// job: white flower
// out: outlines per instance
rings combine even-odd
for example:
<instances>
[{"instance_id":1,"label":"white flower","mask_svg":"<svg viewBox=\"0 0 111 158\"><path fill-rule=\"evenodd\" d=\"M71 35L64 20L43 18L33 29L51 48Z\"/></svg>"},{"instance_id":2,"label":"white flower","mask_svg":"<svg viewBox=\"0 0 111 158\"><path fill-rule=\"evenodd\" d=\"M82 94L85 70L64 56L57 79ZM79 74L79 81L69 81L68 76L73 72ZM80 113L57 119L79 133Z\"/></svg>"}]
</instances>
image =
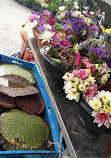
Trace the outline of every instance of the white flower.
<instances>
[{"instance_id":1,"label":"white flower","mask_svg":"<svg viewBox=\"0 0 111 158\"><path fill-rule=\"evenodd\" d=\"M106 83L110 77L110 74L109 73L105 73L107 74L102 75L99 82L102 84Z\"/></svg>"},{"instance_id":2,"label":"white flower","mask_svg":"<svg viewBox=\"0 0 111 158\"><path fill-rule=\"evenodd\" d=\"M95 83L95 77L92 77L90 74L86 80L85 78L85 82L94 83Z\"/></svg>"},{"instance_id":3,"label":"white flower","mask_svg":"<svg viewBox=\"0 0 111 158\"><path fill-rule=\"evenodd\" d=\"M39 39L42 39L42 43L46 42L47 40L50 44L50 40L52 39L52 35L53 37L55 33L48 30L47 30L42 33L40 35Z\"/></svg>"},{"instance_id":4,"label":"white flower","mask_svg":"<svg viewBox=\"0 0 111 158\"><path fill-rule=\"evenodd\" d=\"M33 28L37 26L38 22L37 20L33 20L35 21L31 22L31 28Z\"/></svg>"},{"instance_id":5,"label":"white flower","mask_svg":"<svg viewBox=\"0 0 111 158\"><path fill-rule=\"evenodd\" d=\"M61 19L65 17L66 11L64 11L60 13L60 15Z\"/></svg>"},{"instance_id":6,"label":"white flower","mask_svg":"<svg viewBox=\"0 0 111 158\"><path fill-rule=\"evenodd\" d=\"M79 90L83 92L84 90L85 92L85 86L82 84L81 83L78 87Z\"/></svg>"},{"instance_id":7,"label":"white flower","mask_svg":"<svg viewBox=\"0 0 111 158\"><path fill-rule=\"evenodd\" d=\"M102 100L103 104L107 104L109 100L110 102L111 98L111 92L102 90L103 91L98 91L98 94L96 96L100 99Z\"/></svg>"},{"instance_id":8,"label":"white flower","mask_svg":"<svg viewBox=\"0 0 111 158\"><path fill-rule=\"evenodd\" d=\"M57 15L57 19L59 19L60 21L61 17L60 15L59 15Z\"/></svg>"},{"instance_id":9,"label":"white flower","mask_svg":"<svg viewBox=\"0 0 111 158\"><path fill-rule=\"evenodd\" d=\"M77 77L74 78L75 83L78 83L79 84L82 80Z\"/></svg>"},{"instance_id":10,"label":"white flower","mask_svg":"<svg viewBox=\"0 0 111 158\"><path fill-rule=\"evenodd\" d=\"M69 72L66 72L64 76L63 75L62 79L67 80L69 76Z\"/></svg>"},{"instance_id":11,"label":"white flower","mask_svg":"<svg viewBox=\"0 0 111 158\"><path fill-rule=\"evenodd\" d=\"M80 97L80 93L76 92L76 89L73 88L69 90L67 96L66 94L66 98L70 99L68 100L73 100L74 99L77 103L79 101Z\"/></svg>"},{"instance_id":12,"label":"white flower","mask_svg":"<svg viewBox=\"0 0 111 158\"><path fill-rule=\"evenodd\" d=\"M53 27L49 24L44 24L43 27L47 30L51 30L52 28Z\"/></svg>"},{"instance_id":13,"label":"white flower","mask_svg":"<svg viewBox=\"0 0 111 158\"><path fill-rule=\"evenodd\" d=\"M72 84L72 88L73 88L77 89L78 85L78 83L74 83Z\"/></svg>"},{"instance_id":14,"label":"white flower","mask_svg":"<svg viewBox=\"0 0 111 158\"><path fill-rule=\"evenodd\" d=\"M94 97L94 98L88 101L89 106L93 109L96 110L97 110L102 107L102 104L100 100L96 97Z\"/></svg>"},{"instance_id":15,"label":"white flower","mask_svg":"<svg viewBox=\"0 0 111 158\"><path fill-rule=\"evenodd\" d=\"M59 11L64 11L66 8L66 6L61 6L57 9L59 9Z\"/></svg>"},{"instance_id":16,"label":"white flower","mask_svg":"<svg viewBox=\"0 0 111 158\"><path fill-rule=\"evenodd\" d=\"M71 14L71 16L76 17L80 16L81 14L81 12L79 11L72 11Z\"/></svg>"},{"instance_id":17,"label":"white flower","mask_svg":"<svg viewBox=\"0 0 111 158\"><path fill-rule=\"evenodd\" d=\"M87 18L88 17L84 17L82 18L87 25L90 25L91 21L92 23L91 19Z\"/></svg>"},{"instance_id":18,"label":"white flower","mask_svg":"<svg viewBox=\"0 0 111 158\"><path fill-rule=\"evenodd\" d=\"M82 29L82 34L83 36L86 35L87 31L84 29L83 31Z\"/></svg>"},{"instance_id":19,"label":"white flower","mask_svg":"<svg viewBox=\"0 0 111 158\"><path fill-rule=\"evenodd\" d=\"M69 93L67 92L72 88L73 84L71 81L67 81L64 87L65 89L65 93Z\"/></svg>"}]
</instances>

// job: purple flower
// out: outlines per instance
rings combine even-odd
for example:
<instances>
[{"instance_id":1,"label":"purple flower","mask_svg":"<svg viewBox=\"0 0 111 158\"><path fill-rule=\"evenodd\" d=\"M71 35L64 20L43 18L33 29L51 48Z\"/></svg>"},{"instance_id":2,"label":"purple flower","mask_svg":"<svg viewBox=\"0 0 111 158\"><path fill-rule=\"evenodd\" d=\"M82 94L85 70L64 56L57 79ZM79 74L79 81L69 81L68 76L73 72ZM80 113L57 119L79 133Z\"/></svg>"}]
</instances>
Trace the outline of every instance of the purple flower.
<instances>
[{"instance_id":1,"label":"purple flower","mask_svg":"<svg viewBox=\"0 0 111 158\"><path fill-rule=\"evenodd\" d=\"M89 25L87 28L88 35L93 35L94 33L94 29L92 25Z\"/></svg>"},{"instance_id":2,"label":"purple flower","mask_svg":"<svg viewBox=\"0 0 111 158\"><path fill-rule=\"evenodd\" d=\"M39 23L42 25L46 23L47 22L42 19L39 19Z\"/></svg>"},{"instance_id":3,"label":"purple flower","mask_svg":"<svg viewBox=\"0 0 111 158\"><path fill-rule=\"evenodd\" d=\"M38 20L38 18L36 14L31 14L33 15L29 16L29 21L32 22L35 20Z\"/></svg>"},{"instance_id":4,"label":"purple flower","mask_svg":"<svg viewBox=\"0 0 111 158\"><path fill-rule=\"evenodd\" d=\"M79 17L75 17L72 19L73 27L73 32L72 33L76 36L82 33L82 29L83 30L87 28L87 26L84 21L80 18Z\"/></svg>"},{"instance_id":5,"label":"purple flower","mask_svg":"<svg viewBox=\"0 0 111 158\"><path fill-rule=\"evenodd\" d=\"M41 24L40 26L36 26L36 27L39 31L40 32L46 31L45 30L45 29Z\"/></svg>"},{"instance_id":6,"label":"purple flower","mask_svg":"<svg viewBox=\"0 0 111 158\"><path fill-rule=\"evenodd\" d=\"M53 36L51 42L54 46L55 47L58 45L60 45L60 40L57 36Z\"/></svg>"},{"instance_id":7,"label":"purple flower","mask_svg":"<svg viewBox=\"0 0 111 158\"><path fill-rule=\"evenodd\" d=\"M98 57L102 59L109 58L110 56L110 51L108 51L108 49L104 47L99 47L97 50L96 54L97 56Z\"/></svg>"},{"instance_id":8,"label":"purple flower","mask_svg":"<svg viewBox=\"0 0 111 158\"><path fill-rule=\"evenodd\" d=\"M41 13L33 11L31 12L32 14L41 15Z\"/></svg>"},{"instance_id":9,"label":"purple flower","mask_svg":"<svg viewBox=\"0 0 111 158\"><path fill-rule=\"evenodd\" d=\"M66 14L67 18L69 16L71 16L71 12L69 11L67 11Z\"/></svg>"},{"instance_id":10,"label":"purple flower","mask_svg":"<svg viewBox=\"0 0 111 158\"><path fill-rule=\"evenodd\" d=\"M65 37L68 42L70 38L70 37L66 35Z\"/></svg>"},{"instance_id":11,"label":"purple flower","mask_svg":"<svg viewBox=\"0 0 111 158\"><path fill-rule=\"evenodd\" d=\"M73 24L71 20L69 19L68 19L63 26L63 29L67 31L69 31L69 33L73 32Z\"/></svg>"},{"instance_id":12,"label":"purple flower","mask_svg":"<svg viewBox=\"0 0 111 158\"><path fill-rule=\"evenodd\" d=\"M90 49L87 55L90 55L93 51L96 55L97 49L96 48L91 48L93 49Z\"/></svg>"}]
</instances>

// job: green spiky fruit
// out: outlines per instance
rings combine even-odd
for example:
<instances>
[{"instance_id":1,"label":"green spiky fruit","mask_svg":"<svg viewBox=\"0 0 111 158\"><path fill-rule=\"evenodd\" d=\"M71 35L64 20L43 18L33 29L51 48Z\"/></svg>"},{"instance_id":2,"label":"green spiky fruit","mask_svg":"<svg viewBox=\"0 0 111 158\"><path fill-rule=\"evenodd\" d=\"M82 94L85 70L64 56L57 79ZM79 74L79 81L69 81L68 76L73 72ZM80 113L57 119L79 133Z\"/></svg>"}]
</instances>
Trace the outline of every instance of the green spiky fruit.
<instances>
[{"instance_id":1,"label":"green spiky fruit","mask_svg":"<svg viewBox=\"0 0 111 158\"><path fill-rule=\"evenodd\" d=\"M24 68L21 66L16 65L12 64L1 64L0 67L0 76L11 74L16 75L18 75L27 79L29 82L34 84L35 82L35 78L33 72L31 70Z\"/></svg>"},{"instance_id":2,"label":"green spiky fruit","mask_svg":"<svg viewBox=\"0 0 111 158\"><path fill-rule=\"evenodd\" d=\"M12 110L8 112L2 113L0 117L0 131L2 136L8 141L12 144L14 144L20 148L25 149L32 149L30 150L36 149L42 146L47 139L48 139L49 135L49 130L45 123L43 119L38 116L33 115L26 113L26 112L13 109L14 110Z\"/></svg>"}]
</instances>

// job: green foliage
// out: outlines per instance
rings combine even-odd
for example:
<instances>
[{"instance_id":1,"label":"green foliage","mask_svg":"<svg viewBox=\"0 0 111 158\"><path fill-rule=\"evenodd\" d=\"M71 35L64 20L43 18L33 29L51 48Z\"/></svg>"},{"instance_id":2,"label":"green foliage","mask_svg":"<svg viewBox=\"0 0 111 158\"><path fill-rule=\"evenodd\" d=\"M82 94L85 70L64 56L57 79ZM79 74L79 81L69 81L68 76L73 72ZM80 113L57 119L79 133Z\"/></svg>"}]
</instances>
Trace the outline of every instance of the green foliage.
<instances>
[{"instance_id":1,"label":"green foliage","mask_svg":"<svg viewBox=\"0 0 111 158\"><path fill-rule=\"evenodd\" d=\"M98 58L97 57L95 53L93 51L90 55L89 53L89 60L95 63L102 64L103 62L103 60Z\"/></svg>"},{"instance_id":2,"label":"green foliage","mask_svg":"<svg viewBox=\"0 0 111 158\"><path fill-rule=\"evenodd\" d=\"M59 65L61 65L61 60L59 59L54 58L50 57L53 61Z\"/></svg>"},{"instance_id":3,"label":"green foliage","mask_svg":"<svg viewBox=\"0 0 111 158\"><path fill-rule=\"evenodd\" d=\"M56 63L59 65L61 65L61 61L59 56L58 55L56 51L53 47L51 47L48 53L49 57L50 55L50 59L51 59Z\"/></svg>"},{"instance_id":4,"label":"green foliage","mask_svg":"<svg viewBox=\"0 0 111 158\"><path fill-rule=\"evenodd\" d=\"M58 58L60 58L57 53L55 49L52 47L51 47L48 53L49 54L53 57Z\"/></svg>"},{"instance_id":5,"label":"green foliage","mask_svg":"<svg viewBox=\"0 0 111 158\"><path fill-rule=\"evenodd\" d=\"M66 10L70 11L71 10L74 8L74 0L67 0L69 1L64 1L63 5L66 6Z\"/></svg>"},{"instance_id":6,"label":"green foliage","mask_svg":"<svg viewBox=\"0 0 111 158\"><path fill-rule=\"evenodd\" d=\"M55 23L54 25L54 29L59 31L62 32L63 30L61 26L59 24Z\"/></svg>"},{"instance_id":7,"label":"green foliage","mask_svg":"<svg viewBox=\"0 0 111 158\"><path fill-rule=\"evenodd\" d=\"M45 123L43 119L38 116L33 115L26 113L26 112L13 109L9 112L2 113L2 114L0 117L0 131L2 136L8 141L12 144L15 144L18 148L27 149L36 149L42 146L47 139L48 139L49 135L49 130Z\"/></svg>"}]
</instances>

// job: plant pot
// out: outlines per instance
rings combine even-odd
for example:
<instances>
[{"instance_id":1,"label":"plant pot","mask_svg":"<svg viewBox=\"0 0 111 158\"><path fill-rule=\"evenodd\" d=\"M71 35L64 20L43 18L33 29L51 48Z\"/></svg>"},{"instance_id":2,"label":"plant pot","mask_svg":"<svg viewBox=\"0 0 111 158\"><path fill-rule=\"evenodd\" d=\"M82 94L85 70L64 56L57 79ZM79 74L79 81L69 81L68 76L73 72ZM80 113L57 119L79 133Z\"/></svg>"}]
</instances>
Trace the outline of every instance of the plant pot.
<instances>
[{"instance_id":1,"label":"plant pot","mask_svg":"<svg viewBox=\"0 0 111 158\"><path fill-rule=\"evenodd\" d=\"M33 34L36 40L37 40L37 44L40 51L40 47L41 48L45 46L50 45L50 43L46 42L42 43L42 40L38 38L40 37L40 36L38 32L34 29L33 30Z\"/></svg>"}]
</instances>

